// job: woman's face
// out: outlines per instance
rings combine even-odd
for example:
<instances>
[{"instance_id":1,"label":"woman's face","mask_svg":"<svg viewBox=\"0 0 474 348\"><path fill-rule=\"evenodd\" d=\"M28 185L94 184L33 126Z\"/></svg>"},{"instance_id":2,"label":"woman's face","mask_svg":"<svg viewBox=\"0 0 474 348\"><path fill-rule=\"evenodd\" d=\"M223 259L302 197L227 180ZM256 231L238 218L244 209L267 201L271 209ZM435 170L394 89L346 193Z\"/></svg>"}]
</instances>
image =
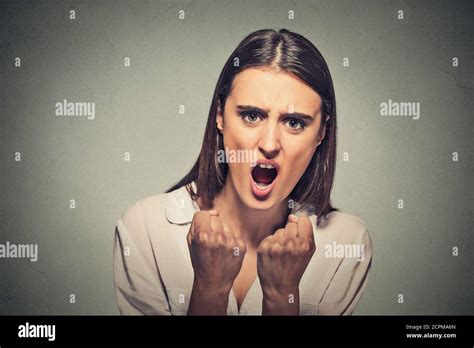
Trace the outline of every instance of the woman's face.
<instances>
[{"instance_id":1,"label":"woman's face","mask_svg":"<svg viewBox=\"0 0 474 348\"><path fill-rule=\"evenodd\" d=\"M217 124L223 135L224 146L228 151L229 179L242 202L250 208L260 210L267 210L285 201L305 171L313 155L324 136L324 131L320 132L322 100L318 94L294 74L265 67L266 68L247 68L235 76L230 93L225 104L224 116L219 112L217 116ZM240 163L244 156L238 156L238 150L256 155L256 163ZM231 151L235 151L233 158Z\"/></svg>"}]
</instances>

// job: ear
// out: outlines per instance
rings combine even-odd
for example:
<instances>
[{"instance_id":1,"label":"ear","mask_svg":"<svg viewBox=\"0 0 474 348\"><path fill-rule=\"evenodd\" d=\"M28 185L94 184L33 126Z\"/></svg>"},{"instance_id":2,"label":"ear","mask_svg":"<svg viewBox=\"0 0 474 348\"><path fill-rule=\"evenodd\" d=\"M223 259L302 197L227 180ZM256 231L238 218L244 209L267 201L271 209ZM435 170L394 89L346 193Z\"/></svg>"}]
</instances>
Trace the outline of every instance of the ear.
<instances>
[{"instance_id":1,"label":"ear","mask_svg":"<svg viewBox=\"0 0 474 348\"><path fill-rule=\"evenodd\" d=\"M220 106L220 104L218 101L218 107L216 120L217 128L219 129L220 133L223 133L223 130L224 122L222 110Z\"/></svg>"},{"instance_id":2,"label":"ear","mask_svg":"<svg viewBox=\"0 0 474 348\"><path fill-rule=\"evenodd\" d=\"M319 146L324 138L326 133L326 126L324 126L320 131L318 137L318 141L317 146Z\"/></svg>"}]
</instances>

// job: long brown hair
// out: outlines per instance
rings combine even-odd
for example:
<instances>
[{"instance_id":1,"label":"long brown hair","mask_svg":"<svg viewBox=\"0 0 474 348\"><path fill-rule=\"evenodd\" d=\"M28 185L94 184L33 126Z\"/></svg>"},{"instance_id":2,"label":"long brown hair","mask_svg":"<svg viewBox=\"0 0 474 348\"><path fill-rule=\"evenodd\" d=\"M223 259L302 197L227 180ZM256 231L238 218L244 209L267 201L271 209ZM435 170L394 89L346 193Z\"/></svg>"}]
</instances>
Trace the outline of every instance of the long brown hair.
<instances>
[{"instance_id":1,"label":"long brown hair","mask_svg":"<svg viewBox=\"0 0 474 348\"><path fill-rule=\"evenodd\" d=\"M200 198L209 206L224 185L228 171L228 164L217 161L218 150L223 150L223 142L222 135L216 127L216 119L218 110L224 110L226 100L230 92L233 80L238 73L247 68L268 66L277 67L281 70L293 73L300 78L322 98L322 108L321 131L325 128L325 135L301 178L288 197L302 207L311 207L312 212L319 217L324 217L332 211L338 210L331 205L330 196L334 179L336 156L336 100L331 76L327 64L318 49L308 40L301 35L285 29L277 31L269 29L252 32L241 42L226 62L220 74L213 96L201 149L198 159L188 174L166 192L170 192L185 185L193 199ZM194 180L196 187L196 193L191 185Z\"/></svg>"}]
</instances>

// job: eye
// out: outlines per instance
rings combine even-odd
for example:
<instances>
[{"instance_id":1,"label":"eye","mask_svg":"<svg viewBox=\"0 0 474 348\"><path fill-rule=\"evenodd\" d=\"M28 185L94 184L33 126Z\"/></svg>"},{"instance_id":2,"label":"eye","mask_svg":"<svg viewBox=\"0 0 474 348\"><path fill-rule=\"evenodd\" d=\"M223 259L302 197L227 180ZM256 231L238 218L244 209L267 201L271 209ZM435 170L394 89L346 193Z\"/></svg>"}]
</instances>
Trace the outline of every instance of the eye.
<instances>
[{"instance_id":1,"label":"eye","mask_svg":"<svg viewBox=\"0 0 474 348\"><path fill-rule=\"evenodd\" d=\"M289 119L284 123L287 124L288 124L289 128L291 128L293 130L302 130L306 127L305 126L304 122L301 121L297 119L292 118L294 119Z\"/></svg>"},{"instance_id":2,"label":"eye","mask_svg":"<svg viewBox=\"0 0 474 348\"><path fill-rule=\"evenodd\" d=\"M240 113L240 117L245 121L249 123L257 123L259 118L263 120L262 116L255 112L251 111L245 111L247 112L242 112Z\"/></svg>"}]
</instances>

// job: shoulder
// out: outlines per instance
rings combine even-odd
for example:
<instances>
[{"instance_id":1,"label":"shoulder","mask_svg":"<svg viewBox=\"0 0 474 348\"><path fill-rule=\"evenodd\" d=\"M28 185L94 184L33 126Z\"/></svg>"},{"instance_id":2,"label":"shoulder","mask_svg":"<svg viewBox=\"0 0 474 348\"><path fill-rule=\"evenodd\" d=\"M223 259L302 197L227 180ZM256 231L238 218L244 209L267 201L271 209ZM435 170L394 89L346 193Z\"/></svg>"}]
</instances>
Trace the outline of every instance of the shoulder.
<instances>
[{"instance_id":1,"label":"shoulder","mask_svg":"<svg viewBox=\"0 0 474 348\"><path fill-rule=\"evenodd\" d=\"M120 219L126 226L130 226L144 224L151 219L156 219L164 216L164 213L168 199L169 195L168 193L162 193L164 194L151 195L138 200L131 205L120 215Z\"/></svg>"},{"instance_id":2,"label":"shoulder","mask_svg":"<svg viewBox=\"0 0 474 348\"><path fill-rule=\"evenodd\" d=\"M150 234L156 233L156 229L160 232L164 216L163 211L163 205L166 198L166 194L158 194L137 200L121 213L116 223L115 232L115 237L117 241L132 248L137 248L142 255L150 255ZM154 210L155 215L151 214Z\"/></svg>"},{"instance_id":3,"label":"shoulder","mask_svg":"<svg viewBox=\"0 0 474 348\"><path fill-rule=\"evenodd\" d=\"M137 201L124 211L119 218L118 224L123 223L125 226L136 229L146 229L152 231L158 229L162 230L167 228L171 225L184 225L190 223L194 214L197 209L195 204L185 186L171 192L148 196Z\"/></svg>"},{"instance_id":4,"label":"shoulder","mask_svg":"<svg viewBox=\"0 0 474 348\"><path fill-rule=\"evenodd\" d=\"M333 211L326 216L319 224L318 228L323 234L332 236L346 243L361 243L370 245L372 244L369 232L366 224L363 220L356 216L345 212L337 211Z\"/></svg>"}]
</instances>

